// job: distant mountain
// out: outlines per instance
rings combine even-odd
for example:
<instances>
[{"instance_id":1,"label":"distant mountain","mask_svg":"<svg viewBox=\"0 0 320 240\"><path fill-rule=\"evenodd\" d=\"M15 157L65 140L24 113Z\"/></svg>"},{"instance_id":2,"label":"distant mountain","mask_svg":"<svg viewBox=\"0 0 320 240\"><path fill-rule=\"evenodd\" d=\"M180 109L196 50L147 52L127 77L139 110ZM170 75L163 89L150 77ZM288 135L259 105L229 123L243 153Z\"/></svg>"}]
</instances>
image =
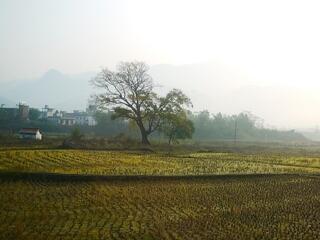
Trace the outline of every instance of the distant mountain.
<instances>
[{"instance_id":1,"label":"distant mountain","mask_svg":"<svg viewBox=\"0 0 320 240\"><path fill-rule=\"evenodd\" d=\"M23 101L27 103L31 106L40 108L47 104L52 107L65 110L80 109L84 109L87 105L88 98L93 91L88 81L96 74L90 72L76 75L67 75L62 73L57 70L51 69L38 79L26 81L22 81L18 84L6 88L5 92L0 92L0 94L17 102Z\"/></svg>"},{"instance_id":2,"label":"distant mountain","mask_svg":"<svg viewBox=\"0 0 320 240\"><path fill-rule=\"evenodd\" d=\"M178 88L184 90L191 98L198 109L218 110L223 111L225 106L221 100L230 89L234 89L237 81L241 80L243 82L245 79L245 75L235 68L230 71L230 67L219 63L210 63L206 64L197 64L176 66L172 65L155 65L151 67L150 72L157 86L156 91L163 94L173 88ZM96 90L89 84L89 80L94 77L96 73L90 72L74 75L66 75L52 68L39 78L32 80L25 80L18 83L5 84L0 87L0 95L12 100L17 103L21 101L25 101L31 106L40 108L47 104L53 107L66 110L79 109L84 109L90 96Z\"/></svg>"},{"instance_id":3,"label":"distant mountain","mask_svg":"<svg viewBox=\"0 0 320 240\"><path fill-rule=\"evenodd\" d=\"M23 101L27 103L31 106L40 108L47 104L52 107L66 110L79 109L84 109L90 96L96 90L89 84L89 80L93 78L96 73L91 72L74 75L66 75L54 69L51 69L37 79L29 80L23 80L16 82L11 82L0 85L0 95L12 100L17 103ZM230 70L228 66L219 63L211 64L197 64L176 66L172 65L155 65L151 67L150 72L157 86L156 91L164 94L170 89L175 88L179 88L185 91L192 99L196 106L209 109L218 103L218 99L223 96L223 92L227 91L228 87L234 86L234 81L240 77L243 79L243 75L239 71L234 69ZM208 90L214 92L214 94L208 93Z\"/></svg>"},{"instance_id":4,"label":"distant mountain","mask_svg":"<svg viewBox=\"0 0 320 240\"><path fill-rule=\"evenodd\" d=\"M298 132L305 136L307 138L314 141L320 142L320 132L318 127L317 127L313 129L299 129Z\"/></svg>"}]
</instances>

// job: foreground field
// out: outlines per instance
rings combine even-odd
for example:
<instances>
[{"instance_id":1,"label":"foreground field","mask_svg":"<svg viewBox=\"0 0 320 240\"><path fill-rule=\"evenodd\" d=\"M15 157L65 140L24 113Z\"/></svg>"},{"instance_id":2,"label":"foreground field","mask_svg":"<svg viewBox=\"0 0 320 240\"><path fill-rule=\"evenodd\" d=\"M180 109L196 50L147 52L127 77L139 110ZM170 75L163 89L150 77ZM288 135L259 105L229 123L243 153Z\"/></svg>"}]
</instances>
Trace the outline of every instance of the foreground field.
<instances>
[{"instance_id":1,"label":"foreground field","mask_svg":"<svg viewBox=\"0 0 320 240\"><path fill-rule=\"evenodd\" d=\"M56 177L49 177L45 180L40 180L35 176L19 176L1 175L0 180L1 191L0 198L0 230L2 239L193 239L320 239L320 179L315 177L288 175L270 175L198 177L174 177L142 178L100 179L93 180L85 176L69 181L66 177L63 181Z\"/></svg>"},{"instance_id":2,"label":"foreground field","mask_svg":"<svg viewBox=\"0 0 320 240\"><path fill-rule=\"evenodd\" d=\"M0 171L5 172L40 172L70 174L116 175L156 175L160 176L177 175L197 175L230 174L275 173L320 173L320 157L316 156L308 156L281 154L249 154L227 153L198 153L183 155L169 155L151 153L151 154L133 152L105 151L56 150L8 150L4 151L0 151Z\"/></svg>"},{"instance_id":3,"label":"foreground field","mask_svg":"<svg viewBox=\"0 0 320 240\"><path fill-rule=\"evenodd\" d=\"M0 239L7 239L229 239L320 239L320 157L315 155L267 153L263 154L213 153L194 153L170 155L153 153L105 151L54 150L0 150Z\"/></svg>"}]
</instances>

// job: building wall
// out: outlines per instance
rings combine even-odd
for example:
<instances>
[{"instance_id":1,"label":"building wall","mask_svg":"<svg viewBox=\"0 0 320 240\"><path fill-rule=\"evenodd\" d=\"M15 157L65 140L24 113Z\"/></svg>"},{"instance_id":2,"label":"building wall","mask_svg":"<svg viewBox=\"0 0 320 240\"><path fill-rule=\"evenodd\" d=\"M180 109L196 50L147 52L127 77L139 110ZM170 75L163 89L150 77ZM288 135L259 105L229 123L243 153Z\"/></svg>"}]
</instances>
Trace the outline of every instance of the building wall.
<instances>
[{"instance_id":1,"label":"building wall","mask_svg":"<svg viewBox=\"0 0 320 240\"><path fill-rule=\"evenodd\" d=\"M59 123L62 125L68 126L72 126L76 124L76 123L75 119L63 119L63 118L59 120Z\"/></svg>"},{"instance_id":2,"label":"building wall","mask_svg":"<svg viewBox=\"0 0 320 240\"><path fill-rule=\"evenodd\" d=\"M97 123L94 117L90 116L88 116L87 121L87 125L89 126L93 126L97 125Z\"/></svg>"},{"instance_id":3,"label":"building wall","mask_svg":"<svg viewBox=\"0 0 320 240\"><path fill-rule=\"evenodd\" d=\"M29 116L29 107L28 105L20 104L19 105L19 116L21 120L27 120Z\"/></svg>"},{"instance_id":4,"label":"building wall","mask_svg":"<svg viewBox=\"0 0 320 240\"><path fill-rule=\"evenodd\" d=\"M42 134L38 131L37 133L33 134L25 134L21 133L19 134L21 139L31 139L38 140L42 140Z\"/></svg>"},{"instance_id":5,"label":"building wall","mask_svg":"<svg viewBox=\"0 0 320 240\"><path fill-rule=\"evenodd\" d=\"M36 140L42 140L42 134L38 131L35 137Z\"/></svg>"}]
</instances>

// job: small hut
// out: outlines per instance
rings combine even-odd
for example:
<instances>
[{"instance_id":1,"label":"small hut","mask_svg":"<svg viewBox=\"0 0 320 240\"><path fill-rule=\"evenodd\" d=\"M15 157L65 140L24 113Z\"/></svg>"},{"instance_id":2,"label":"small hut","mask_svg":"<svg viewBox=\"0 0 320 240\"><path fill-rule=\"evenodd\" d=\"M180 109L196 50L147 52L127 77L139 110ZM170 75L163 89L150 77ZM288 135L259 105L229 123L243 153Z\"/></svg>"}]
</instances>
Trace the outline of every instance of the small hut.
<instances>
[{"instance_id":1,"label":"small hut","mask_svg":"<svg viewBox=\"0 0 320 240\"><path fill-rule=\"evenodd\" d=\"M39 128L23 128L19 131L19 135L21 139L29 139L40 140L42 139L42 135Z\"/></svg>"}]
</instances>

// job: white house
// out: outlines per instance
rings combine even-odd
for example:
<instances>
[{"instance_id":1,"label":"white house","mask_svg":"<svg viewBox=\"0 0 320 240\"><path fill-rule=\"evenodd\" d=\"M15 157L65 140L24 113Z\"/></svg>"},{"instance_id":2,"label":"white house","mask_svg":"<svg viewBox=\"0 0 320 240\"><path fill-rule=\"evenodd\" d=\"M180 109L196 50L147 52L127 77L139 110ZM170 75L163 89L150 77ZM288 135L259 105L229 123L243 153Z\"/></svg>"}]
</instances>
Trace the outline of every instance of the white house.
<instances>
[{"instance_id":1,"label":"white house","mask_svg":"<svg viewBox=\"0 0 320 240\"><path fill-rule=\"evenodd\" d=\"M42 139L42 135L40 131L40 129L36 128L22 128L19 132L20 138L23 139L29 139L40 140Z\"/></svg>"},{"instance_id":2,"label":"white house","mask_svg":"<svg viewBox=\"0 0 320 240\"><path fill-rule=\"evenodd\" d=\"M93 116L87 116L87 120L86 118L87 124L89 126L96 126L97 124L97 122Z\"/></svg>"},{"instance_id":3,"label":"white house","mask_svg":"<svg viewBox=\"0 0 320 240\"><path fill-rule=\"evenodd\" d=\"M59 124L67 126L72 126L76 124L76 119L72 117L63 117L59 119L58 122Z\"/></svg>"},{"instance_id":4,"label":"white house","mask_svg":"<svg viewBox=\"0 0 320 240\"><path fill-rule=\"evenodd\" d=\"M74 112L70 114L75 120L75 124L80 125L95 126L97 123L95 119L92 115L87 112L74 111Z\"/></svg>"},{"instance_id":5,"label":"white house","mask_svg":"<svg viewBox=\"0 0 320 240\"><path fill-rule=\"evenodd\" d=\"M56 110L52 108L51 107L50 109L48 105L44 105L46 106L42 109L40 118L49 121L53 123L62 125L66 126L81 125L93 126L97 125L94 115L96 111L96 106L92 105L89 106L86 111L81 111L75 110L71 113L70 113L63 111Z\"/></svg>"}]
</instances>

